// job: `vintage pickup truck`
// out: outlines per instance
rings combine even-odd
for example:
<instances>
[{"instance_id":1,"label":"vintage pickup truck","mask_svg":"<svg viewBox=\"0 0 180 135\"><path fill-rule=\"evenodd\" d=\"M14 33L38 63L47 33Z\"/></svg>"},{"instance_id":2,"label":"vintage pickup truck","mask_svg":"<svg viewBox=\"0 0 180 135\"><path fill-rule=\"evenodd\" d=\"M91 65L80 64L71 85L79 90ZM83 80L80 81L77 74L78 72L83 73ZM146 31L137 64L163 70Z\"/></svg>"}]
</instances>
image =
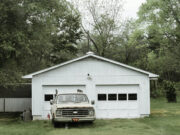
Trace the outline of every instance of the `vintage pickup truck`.
<instances>
[{"instance_id":1,"label":"vintage pickup truck","mask_svg":"<svg viewBox=\"0 0 180 135\"><path fill-rule=\"evenodd\" d=\"M78 122L90 122L92 123L95 119L95 111L92 104L94 103L92 102L90 103L86 94L80 93L69 93L65 94L56 94L56 95L54 99L50 101L51 107L52 123L56 126L60 123Z\"/></svg>"}]
</instances>

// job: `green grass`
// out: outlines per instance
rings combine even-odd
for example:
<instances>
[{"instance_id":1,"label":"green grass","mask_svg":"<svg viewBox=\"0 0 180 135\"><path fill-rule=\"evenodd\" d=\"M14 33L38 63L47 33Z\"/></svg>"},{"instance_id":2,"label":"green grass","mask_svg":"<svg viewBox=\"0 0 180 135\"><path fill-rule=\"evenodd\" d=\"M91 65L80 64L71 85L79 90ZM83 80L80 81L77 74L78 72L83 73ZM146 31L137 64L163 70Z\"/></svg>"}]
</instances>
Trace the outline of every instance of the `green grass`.
<instances>
[{"instance_id":1,"label":"green grass","mask_svg":"<svg viewBox=\"0 0 180 135\"><path fill-rule=\"evenodd\" d=\"M54 128L50 121L39 121L25 122L21 121L18 114L11 115L7 114L0 114L0 135L64 135L62 134L69 135L180 135L180 102L176 103L167 103L165 99L163 98L159 98L161 99L151 99L151 116L146 118L134 119L125 119L103 120L96 120L93 125L87 124L81 124L71 125L69 129L64 129L63 127L59 128Z\"/></svg>"}]
</instances>

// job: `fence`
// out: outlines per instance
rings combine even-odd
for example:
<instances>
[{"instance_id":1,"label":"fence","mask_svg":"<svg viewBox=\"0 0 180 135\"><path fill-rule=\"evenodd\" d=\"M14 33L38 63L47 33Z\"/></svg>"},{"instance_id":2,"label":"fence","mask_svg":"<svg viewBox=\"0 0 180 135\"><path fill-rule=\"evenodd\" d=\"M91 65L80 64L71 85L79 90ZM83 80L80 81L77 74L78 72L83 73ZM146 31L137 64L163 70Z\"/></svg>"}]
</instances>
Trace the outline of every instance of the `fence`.
<instances>
[{"instance_id":1,"label":"fence","mask_svg":"<svg viewBox=\"0 0 180 135\"><path fill-rule=\"evenodd\" d=\"M31 108L31 98L0 98L0 112L21 112L30 108Z\"/></svg>"}]
</instances>

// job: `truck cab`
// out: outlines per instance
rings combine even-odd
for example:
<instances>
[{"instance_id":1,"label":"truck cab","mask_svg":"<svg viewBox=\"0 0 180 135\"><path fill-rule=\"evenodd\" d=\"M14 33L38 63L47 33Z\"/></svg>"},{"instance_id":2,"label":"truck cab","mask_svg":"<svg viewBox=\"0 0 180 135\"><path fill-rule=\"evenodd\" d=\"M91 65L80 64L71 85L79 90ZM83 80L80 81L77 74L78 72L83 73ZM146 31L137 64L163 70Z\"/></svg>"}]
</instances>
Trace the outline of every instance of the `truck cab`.
<instances>
[{"instance_id":1,"label":"truck cab","mask_svg":"<svg viewBox=\"0 0 180 135\"><path fill-rule=\"evenodd\" d=\"M50 101L51 106L51 110L52 120L53 124L55 125L59 123L77 122L93 122L95 119L95 111L92 105L89 101L89 100L86 94L80 93L69 93L65 94L56 94L55 98L54 99Z\"/></svg>"}]
</instances>

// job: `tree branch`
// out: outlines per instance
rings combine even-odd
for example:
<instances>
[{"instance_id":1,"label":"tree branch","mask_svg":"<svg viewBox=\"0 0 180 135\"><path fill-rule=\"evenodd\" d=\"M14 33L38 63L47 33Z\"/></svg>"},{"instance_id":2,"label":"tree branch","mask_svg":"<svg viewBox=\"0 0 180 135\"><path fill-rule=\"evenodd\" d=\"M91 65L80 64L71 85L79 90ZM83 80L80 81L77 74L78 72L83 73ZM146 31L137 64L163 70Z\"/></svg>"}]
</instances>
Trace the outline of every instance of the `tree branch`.
<instances>
[{"instance_id":1,"label":"tree branch","mask_svg":"<svg viewBox=\"0 0 180 135\"><path fill-rule=\"evenodd\" d=\"M99 49L96 43L89 34L88 31L87 32L82 24L81 25L82 27L84 32L85 32L87 36L89 36L90 41L94 44L94 48L95 47L98 54L99 54Z\"/></svg>"}]
</instances>

